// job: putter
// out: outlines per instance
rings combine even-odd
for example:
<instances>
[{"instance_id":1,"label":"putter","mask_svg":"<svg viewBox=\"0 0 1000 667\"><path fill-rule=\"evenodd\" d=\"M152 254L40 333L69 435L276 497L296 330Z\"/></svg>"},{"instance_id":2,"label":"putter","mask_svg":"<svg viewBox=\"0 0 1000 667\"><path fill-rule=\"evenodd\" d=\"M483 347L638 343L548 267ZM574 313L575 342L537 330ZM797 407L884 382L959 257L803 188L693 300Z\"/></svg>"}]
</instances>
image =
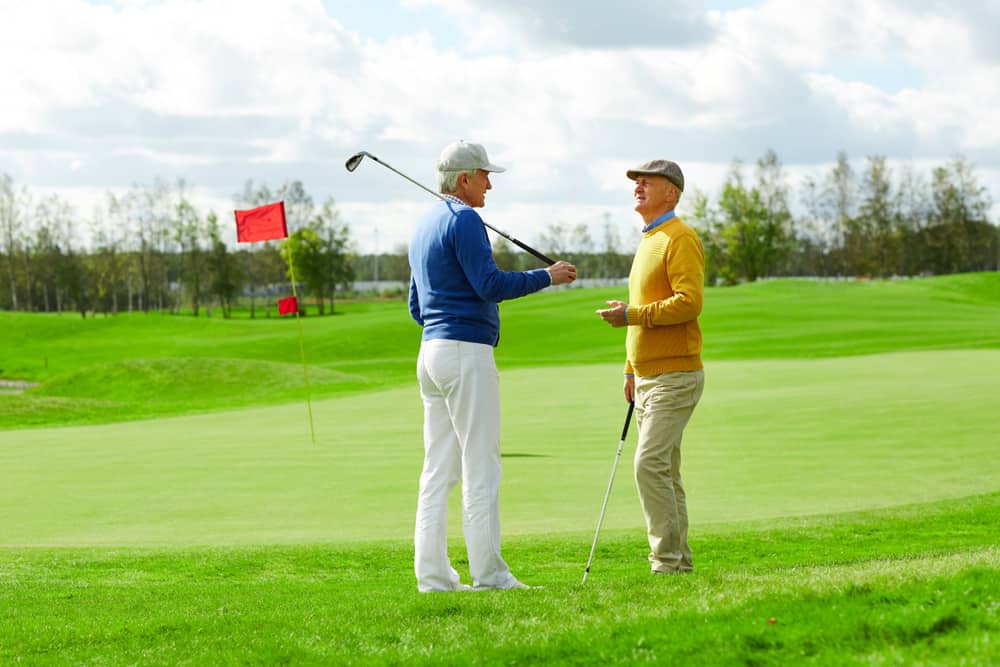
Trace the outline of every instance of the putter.
<instances>
[{"instance_id":1,"label":"putter","mask_svg":"<svg viewBox=\"0 0 1000 667\"><path fill-rule=\"evenodd\" d=\"M582 584L586 583L594 556L597 544L599 534L604 518L619 461L627 434L634 408L634 402L630 401L621 436L611 473L611 475L603 503L592 546L586 567L583 577Z\"/></svg>"},{"instance_id":2,"label":"putter","mask_svg":"<svg viewBox=\"0 0 1000 667\"><path fill-rule=\"evenodd\" d=\"M366 156L367 157L392 171L432 195L444 201L446 199L440 194L432 190L386 163L367 151L361 151L349 157L345 163L345 168L350 172L354 172ZM501 230L483 221L484 226L488 228L548 265L554 265L555 261Z\"/></svg>"}]
</instances>

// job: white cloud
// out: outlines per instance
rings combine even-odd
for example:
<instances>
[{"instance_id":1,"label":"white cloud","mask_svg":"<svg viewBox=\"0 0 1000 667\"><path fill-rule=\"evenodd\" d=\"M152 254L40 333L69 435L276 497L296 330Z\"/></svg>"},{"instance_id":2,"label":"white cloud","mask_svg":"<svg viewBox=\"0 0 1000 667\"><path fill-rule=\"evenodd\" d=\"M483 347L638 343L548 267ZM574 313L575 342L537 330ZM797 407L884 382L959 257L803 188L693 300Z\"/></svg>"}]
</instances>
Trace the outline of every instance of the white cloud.
<instances>
[{"instance_id":1,"label":"white cloud","mask_svg":"<svg viewBox=\"0 0 1000 667\"><path fill-rule=\"evenodd\" d=\"M170 0L93 5L76 0L31 3L0 0L0 61L18 64L0 71L5 103L0 106L0 170L33 189L113 190L162 178L186 178L224 201L249 178L275 186L287 180L302 179L318 201L331 196L364 225L378 220L402 234L427 203L427 195L374 165L349 176L341 165L355 150L368 149L415 178L433 186L433 164L441 147L459 137L485 143L494 160L511 168L497 180L488 214L508 221L517 235L528 237L553 220L612 214L624 222L631 214L629 187L619 176L632 163L660 156L679 160L697 188L714 193L735 156L751 163L769 147L791 165L826 165L841 148L857 159L869 154L942 163L961 152L981 166L977 172L994 192L1000 191L1000 127L992 116L1000 104L1000 48L993 36L1000 3L948 3L893 0L806 4L777 0L735 11L707 12L696 2L580 3L571 11L556 3L408 0L408 4L447 8L455 23L413 25L411 33L380 39L349 31L338 21L337 5L305 0L266 2ZM440 33L455 25L467 28L466 47Z\"/></svg>"},{"instance_id":2,"label":"white cloud","mask_svg":"<svg viewBox=\"0 0 1000 667\"><path fill-rule=\"evenodd\" d=\"M714 17L705 10L702 2L694 0L634 0L624 5L598 0L576 0L572 3L538 2L534 0L507 0L501 3L490 0L409 0L403 4L414 6L439 6L461 16L460 24L467 33L469 49L489 51L521 46L546 49L562 46L604 49L615 49L645 46L669 49L710 40L714 37Z\"/></svg>"}]
</instances>

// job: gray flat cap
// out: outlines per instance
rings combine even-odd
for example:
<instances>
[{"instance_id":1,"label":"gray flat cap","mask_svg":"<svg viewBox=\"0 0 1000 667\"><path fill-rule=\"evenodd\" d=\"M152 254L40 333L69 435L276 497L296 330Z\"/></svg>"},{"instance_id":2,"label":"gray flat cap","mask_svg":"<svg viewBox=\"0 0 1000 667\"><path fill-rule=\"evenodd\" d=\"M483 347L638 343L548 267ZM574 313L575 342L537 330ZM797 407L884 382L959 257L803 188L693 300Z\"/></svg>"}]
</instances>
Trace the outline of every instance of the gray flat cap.
<instances>
[{"instance_id":1,"label":"gray flat cap","mask_svg":"<svg viewBox=\"0 0 1000 667\"><path fill-rule=\"evenodd\" d=\"M629 179L634 180L640 175L656 175L665 177L681 191L684 191L684 177L680 168L674 161L660 159L645 162L632 169L628 170L626 174Z\"/></svg>"}]
</instances>

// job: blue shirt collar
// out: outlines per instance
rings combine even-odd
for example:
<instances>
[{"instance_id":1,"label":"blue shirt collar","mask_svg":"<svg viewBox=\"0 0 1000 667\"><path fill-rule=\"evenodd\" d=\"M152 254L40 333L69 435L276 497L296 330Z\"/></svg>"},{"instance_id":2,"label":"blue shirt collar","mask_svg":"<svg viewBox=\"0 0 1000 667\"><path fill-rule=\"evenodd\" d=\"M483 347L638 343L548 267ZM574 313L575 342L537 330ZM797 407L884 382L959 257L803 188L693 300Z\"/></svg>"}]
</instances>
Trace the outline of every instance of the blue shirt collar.
<instances>
[{"instance_id":1,"label":"blue shirt collar","mask_svg":"<svg viewBox=\"0 0 1000 667\"><path fill-rule=\"evenodd\" d=\"M442 194L442 198L446 201L458 205L467 206L468 204L459 198L451 194Z\"/></svg>"},{"instance_id":2,"label":"blue shirt collar","mask_svg":"<svg viewBox=\"0 0 1000 667\"><path fill-rule=\"evenodd\" d=\"M646 233L655 228L663 223L668 221L674 218L676 214L674 210L670 211L654 220L654 221L643 227L642 232Z\"/></svg>"}]
</instances>

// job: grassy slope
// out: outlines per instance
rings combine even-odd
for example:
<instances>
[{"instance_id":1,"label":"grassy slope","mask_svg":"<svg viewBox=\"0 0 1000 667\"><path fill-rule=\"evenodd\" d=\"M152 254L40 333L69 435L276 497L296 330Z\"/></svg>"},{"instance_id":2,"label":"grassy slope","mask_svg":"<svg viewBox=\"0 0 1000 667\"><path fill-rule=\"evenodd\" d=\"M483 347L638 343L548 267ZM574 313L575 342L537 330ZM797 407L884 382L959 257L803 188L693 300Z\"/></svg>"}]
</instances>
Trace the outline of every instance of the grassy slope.
<instances>
[{"instance_id":1,"label":"grassy slope","mask_svg":"<svg viewBox=\"0 0 1000 667\"><path fill-rule=\"evenodd\" d=\"M0 428L113 421L300 400L304 394L294 320L227 321L153 315L136 315L84 320L71 316L32 316L0 312L0 376L43 383L23 396L0 396ZM826 283L805 281L777 281L709 291L703 318L707 361L831 357L911 350L1000 348L1000 274L971 274L915 281ZM401 302L342 305L343 315L303 320L313 395L319 398L411 383L419 333ZM623 297L621 289L558 291L506 303L502 305L504 328L497 358L502 368L606 362L618 363L622 355L622 332L612 331L592 313L605 299Z\"/></svg>"},{"instance_id":2,"label":"grassy slope","mask_svg":"<svg viewBox=\"0 0 1000 667\"><path fill-rule=\"evenodd\" d=\"M1000 556L993 531L1000 520L1000 496L993 494L954 501L833 517L827 516L750 526L718 526L693 538L698 568L693 575L652 578L638 563L645 549L640 533L605 533L587 585L579 585L591 535L507 540L506 556L527 581L546 584L544 590L419 596L412 585L410 545L404 542L309 546L176 550L97 549L7 550L0 564L0 663L35 664L454 664L677 664L710 665L765 664L995 664L1000 655L995 639L1000 628Z\"/></svg>"}]
</instances>

